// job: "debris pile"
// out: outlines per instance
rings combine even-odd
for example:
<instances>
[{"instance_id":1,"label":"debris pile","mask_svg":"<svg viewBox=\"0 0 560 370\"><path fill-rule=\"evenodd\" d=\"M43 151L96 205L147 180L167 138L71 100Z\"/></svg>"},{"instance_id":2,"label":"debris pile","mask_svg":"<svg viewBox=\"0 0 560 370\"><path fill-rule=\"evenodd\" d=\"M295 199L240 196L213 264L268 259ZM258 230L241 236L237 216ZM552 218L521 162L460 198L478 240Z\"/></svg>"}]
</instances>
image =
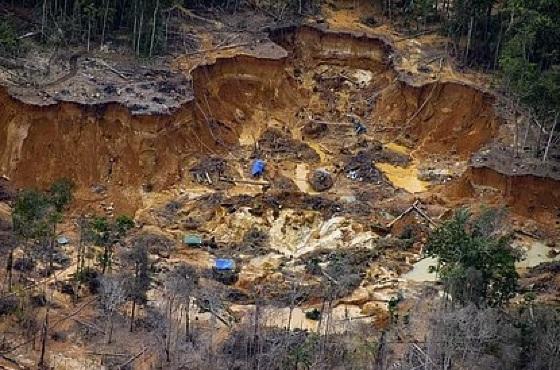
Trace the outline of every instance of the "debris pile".
<instances>
[{"instance_id":1,"label":"debris pile","mask_svg":"<svg viewBox=\"0 0 560 370\"><path fill-rule=\"evenodd\" d=\"M290 192L295 192L299 191L299 189L295 182L291 179L285 176L281 175L277 175L272 178L272 185L273 189L281 191Z\"/></svg>"},{"instance_id":2,"label":"debris pile","mask_svg":"<svg viewBox=\"0 0 560 370\"><path fill-rule=\"evenodd\" d=\"M344 166L344 171L349 179L362 182L379 183L383 180L383 174L374 166L374 159L370 151L360 150L357 154L349 159Z\"/></svg>"},{"instance_id":3,"label":"debris pile","mask_svg":"<svg viewBox=\"0 0 560 370\"><path fill-rule=\"evenodd\" d=\"M320 138L322 136L328 131L328 127L326 123L321 121L315 120L310 120L303 126L302 131L303 135L306 137L314 139Z\"/></svg>"},{"instance_id":4,"label":"debris pile","mask_svg":"<svg viewBox=\"0 0 560 370\"><path fill-rule=\"evenodd\" d=\"M200 159L194 166L190 168L190 172L194 180L199 183L214 186L218 186L218 184L229 186L231 186L231 184L220 182L220 178L234 178L234 172L227 163L225 159L214 156L208 156Z\"/></svg>"},{"instance_id":5,"label":"debris pile","mask_svg":"<svg viewBox=\"0 0 560 370\"><path fill-rule=\"evenodd\" d=\"M261 151L262 152L276 159L286 159L299 160L307 162L318 162L320 158L316 151L311 148L308 144L295 140L277 129L273 128L268 128L261 136L258 141L258 146Z\"/></svg>"},{"instance_id":6,"label":"debris pile","mask_svg":"<svg viewBox=\"0 0 560 370\"><path fill-rule=\"evenodd\" d=\"M313 190L320 192L325 191L329 189L333 186L333 179L330 173L324 170L319 169L309 173L308 177L308 181L311 186Z\"/></svg>"}]
</instances>

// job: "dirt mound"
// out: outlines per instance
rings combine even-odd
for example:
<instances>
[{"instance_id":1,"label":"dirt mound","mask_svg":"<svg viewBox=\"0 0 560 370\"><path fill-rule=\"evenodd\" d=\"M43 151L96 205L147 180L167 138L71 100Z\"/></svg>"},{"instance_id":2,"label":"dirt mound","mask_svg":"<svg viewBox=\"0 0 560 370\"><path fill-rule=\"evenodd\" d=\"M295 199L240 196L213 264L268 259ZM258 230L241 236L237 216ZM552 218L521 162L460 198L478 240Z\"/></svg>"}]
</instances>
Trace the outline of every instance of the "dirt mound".
<instances>
[{"instance_id":1,"label":"dirt mound","mask_svg":"<svg viewBox=\"0 0 560 370\"><path fill-rule=\"evenodd\" d=\"M320 192L325 191L329 189L333 186L334 182L331 174L323 170L315 170L308 175L308 181L313 189L314 190Z\"/></svg>"},{"instance_id":2,"label":"dirt mound","mask_svg":"<svg viewBox=\"0 0 560 370\"><path fill-rule=\"evenodd\" d=\"M273 190L279 191L292 192L297 192L300 190L299 189L295 182L291 179L285 176L283 176L279 174L275 174L271 179L272 183L272 186Z\"/></svg>"},{"instance_id":3,"label":"dirt mound","mask_svg":"<svg viewBox=\"0 0 560 370\"><path fill-rule=\"evenodd\" d=\"M349 179L359 181L374 183L378 183L384 180L383 174L375 167L374 160L375 159L371 152L366 150L360 150L358 153L347 160L344 166L344 171Z\"/></svg>"},{"instance_id":4,"label":"dirt mound","mask_svg":"<svg viewBox=\"0 0 560 370\"><path fill-rule=\"evenodd\" d=\"M260 137L258 141L258 146L260 151L267 156L277 159L288 159L307 162L318 162L320 158L316 151L307 144L303 142L294 139L277 129L272 128L268 128Z\"/></svg>"},{"instance_id":5,"label":"dirt mound","mask_svg":"<svg viewBox=\"0 0 560 370\"><path fill-rule=\"evenodd\" d=\"M222 188L233 187L232 183L221 181L221 178L234 178L238 175L231 166L229 166L226 160L220 157L214 156L204 156L193 166L191 167L189 171L196 182L206 184L215 188Z\"/></svg>"},{"instance_id":6,"label":"dirt mound","mask_svg":"<svg viewBox=\"0 0 560 370\"><path fill-rule=\"evenodd\" d=\"M311 120L306 123L302 129L302 132L305 137L316 139L322 136L327 133L328 129L328 127L326 123L319 121L313 120Z\"/></svg>"},{"instance_id":7,"label":"dirt mound","mask_svg":"<svg viewBox=\"0 0 560 370\"><path fill-rule=\"evenodd\" d=\"M557 297L560 296L560 292L559 288L560 284L560 262L556 261L551 262L544 262L537 266L530 269L530 271L521 279L520 284L521 288L530 291L552 294Z\"/></svg>"}]
</instances>

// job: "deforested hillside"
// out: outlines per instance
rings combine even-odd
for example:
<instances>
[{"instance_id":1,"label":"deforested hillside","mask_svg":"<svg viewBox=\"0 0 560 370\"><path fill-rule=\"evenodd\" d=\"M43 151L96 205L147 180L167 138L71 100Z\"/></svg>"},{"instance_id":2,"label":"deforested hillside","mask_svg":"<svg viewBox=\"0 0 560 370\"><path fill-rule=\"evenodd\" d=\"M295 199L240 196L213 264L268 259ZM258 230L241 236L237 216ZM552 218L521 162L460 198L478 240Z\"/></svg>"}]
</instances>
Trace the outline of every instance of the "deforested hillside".
<instances>
[{"instance_id":1,"label":"deforested hillside","mask_svg":"<svg viewBox=\"0 0 560 370\"><path fill-rule=\"evenodd\" d=\"M331 1L0 0L0 251L0 367L8 369L424 369L555 369L559 367L560 228L559 63L560 10L555 1Z\"/></svg>"}]
</instances>

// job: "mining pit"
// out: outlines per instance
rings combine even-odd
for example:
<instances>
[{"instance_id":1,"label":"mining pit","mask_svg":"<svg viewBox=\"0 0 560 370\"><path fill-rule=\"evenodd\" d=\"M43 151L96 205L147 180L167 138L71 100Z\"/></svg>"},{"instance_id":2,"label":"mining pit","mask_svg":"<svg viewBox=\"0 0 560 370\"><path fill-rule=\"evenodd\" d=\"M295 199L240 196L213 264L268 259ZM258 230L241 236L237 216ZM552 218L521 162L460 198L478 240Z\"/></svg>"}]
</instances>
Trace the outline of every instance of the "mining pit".
<instances>
[{"instance_id":1,"label":"mining pit","mask_svg":"<svg viewBox=\"0 0 560 370\"><path fill-rule=\"evenodd\" d=\"M303 311L319 306L322 271L335 281L344 281L344 288L336 289L335 327L351 317L382 326L386 319L387 302L398 294L408 294L434 278L416 270L407 277L420 255L430 224L442 221L456 205L509 205L516 229L544 238L557 232L560 202L559 177L515 172L493 167L492 155L484 155L486 149L512 140L505 121L494 111L495 98L490 91L436 72L420 78L400 69L399 51L388 38L363 32L337 31L316 24L268 29L268 38L246 49L194 66L180 57L176 64L181 95L166 111L153 108L154 100L142 110L118 98L87 104L68 98L33 101L7 88L0 88L0 174L15 188L44 187L60 177L70 177L78 186L71 214L134 215L139 233L153 234L172 242L171 254L153 254L157 265L164 269L183 262L209 271L215 257L234 258L240 269L238 279L229 287L232 319L243 320L243 312L253 308L255 292L278 303L272 310L271 326L286 327L288 299L295 280L301 285L302 297L290 325L315 330L318 324L306 318ZM202 248L185 247L181 240L186 233L196 233L211 244ZM251 163L256 158L267 162L263 177L251 178ZM77 240L77 233L70 220L62 230L72 240ZM414 204L421 212L403 213ZM364 126L366 131L357 133L356 122Z\"/></svg>"}]
</instances>

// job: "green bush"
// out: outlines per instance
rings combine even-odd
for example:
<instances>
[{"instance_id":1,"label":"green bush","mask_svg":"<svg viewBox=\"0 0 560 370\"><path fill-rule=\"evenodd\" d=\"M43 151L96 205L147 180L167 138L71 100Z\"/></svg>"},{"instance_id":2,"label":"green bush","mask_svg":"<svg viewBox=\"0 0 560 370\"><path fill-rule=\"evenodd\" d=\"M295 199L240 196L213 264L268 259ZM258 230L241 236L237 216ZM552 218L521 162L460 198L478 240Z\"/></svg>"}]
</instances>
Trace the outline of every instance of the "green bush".
<instances>
[{"instance_id":1,"label":"green bush","mask_svg":"<svg viewBox=\"0 0 560 370\"><path fill-rule=\"evenodd\" d=\"M14 56L18 54L20 49L20 41L12 24L6 17L0 17L0 53L6 55L10 56Z\"/></svg>"},{"instance_id":2,"label":"green bush","mask_svg":"<svg viewBox=\"0 0 560 370\"><path fill-rule=\"evenodd\" d=\"M426 254L431 257L438 257L437 271L445 284L446 290L454 300L462 304L473 303L477 305L499 306L514 296L517 284L518 275L515 269L515 262L521 259L521 253L511 246L511 238L507 235L502 235L500 229L500 211L493 209L484 210L479 217L472 217L469 211L465 209L459 209L454 217L441 225L430 235L426 248Z\"/></svg>"}]
</instances>

